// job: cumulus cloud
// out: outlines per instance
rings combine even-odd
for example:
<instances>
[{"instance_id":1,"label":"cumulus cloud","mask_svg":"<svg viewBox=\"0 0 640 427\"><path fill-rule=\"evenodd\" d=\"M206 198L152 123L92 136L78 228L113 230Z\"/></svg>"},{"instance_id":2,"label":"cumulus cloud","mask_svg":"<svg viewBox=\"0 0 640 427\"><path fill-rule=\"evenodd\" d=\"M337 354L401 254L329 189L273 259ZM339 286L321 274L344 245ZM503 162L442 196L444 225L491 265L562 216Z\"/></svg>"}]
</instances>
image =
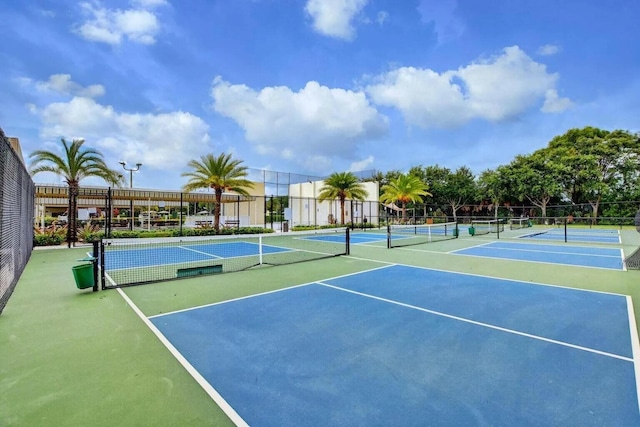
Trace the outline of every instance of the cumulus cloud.
<instances>
[{"instance_id":1,"label":"cumulus cloud","mask_svg":"<svg viewBox=\"0 0 640 427\"><path fill-rule=\"evenodd\" d=\"M549 113L558 113L563 111L567 109L573 105L569 98L561 98L559 97L556 89L550 89L546 91L545 97L545 101L541 110L542 112Z\"/></svg>"},{"instance_id":2,"label":"cumulus cloud","mask_svg":"<svg viewBox=\"0 0 640 427\"><path fill-rule=\"evenodd\" d=\"M104 95L105 91L104 86L97 84L91 85L84 87L77 83L71 80L71 75L67 74L55 74L50 76L47 81L39 81L34 84L39 91L46 92L54 92L62 95L86 97L91 98L98 97Z\"/></svg>"},{"instance_id":3,"label":"cumulus cloud","mask_svg":"<svg viewBox=\"0 0 640 427\"><path fill-rule=\"evenodd\" d=\"M234 85L225 81L220 77L215 77L211 93L215 111L234 120L245 131L245 137L260 154L273 154L296 161L315 171L321 171L330 164L330 159L335 157L353 158L356 148L360 142L378 137L387 132L388 120L371 105L363 92L357 92L323 86L313 81L308 82L305 87L296 92L287 87L267 87L257 91L243 85Z\"/></svg>"},{"instance_id":4,"label":"cumulus cloud","mask_svg":"<svg viewBox=\"0 0 640 427\"><path fill-rule=\"evenodd\" d=\"M364 7L369 0L308 0L305 7L305 11L311 17L314 29L321 34L332 37L347 40L352 40L355 36L355 30L352 24L354 18Z\"/></svg>"},{"instance_id":5,"label":"cumulus cloud","mask_svg":"<svg viewBox=\"0 0 640 427\"><path fill-rule=\"evenodd\" d=\"M501 55L477 61L456 70L451 70L439 73L430 69L403 67L375 77L370 85L365 90L376 104L394 107L401 111L406 121L410 124L425 128L432 127L452 127L461 125L473 119L483 119L496 122L515 117L539 103L542 98L551 99L552 95L547 91L554 90L559 76L554 73L548 73L545 65L535 62L518 47L514 46L504 49ZM555 112L550 107L543 112Z\"/></svg>"},{"instance_id":6,"label":"cumulus cloud","mask_svg":"<svg viewBox=\"0 0 640 427\"><path fill-rule=\"evenodd\" d=\"M561 50L560 46L549 44L545 44L547 45L540 46L537 51L538 55L545 56L551 56L556 54L560 52Z\"/></svg>"},{"instance_id":7,"label":"cumulus cloud","mask_svg":"<svg viewBox=\"0 0 640 427\"><path fill-rule=\"evenodd\" d=\"M354 172L358 172L366 170L372 167L374 163L375 159L375 157L371 155L366 158L362 160L354 162L352 162L349 168L349 171Z\"/></svg>"},{"instance_id":8,"label":"cumulus cloud","mask_svg":"<svg viewBox=\"0 0 640 427\"><path fill-rule=\"evenodd\" d=\"M157 15L146 9L164 4L167 2L156 0L139 0L135 3L141 7L137 9L115 10L102 7L99 3L82 2L80 6L87 20L75 28L76 33L89 40L111 44L120 44L124 37L131 41L143 44L155 44L155 35L161 30Z\"/></svg>"},{"instance_id":9,"label":"cumulus cloud","mask_svg":"<svg viewBox=\"0 0 640 427\"><path fill-rule=\"evenodd\" d=\"M157 114L120 113L110 106L101 105L92 99L84 97L75 97L68 102L52 103L37 111L43 123L41 137L57 139L62 136L69 138L82 138L94 145L122 159L131 159L153 168L175 170L184 167L188 161L202 154L204 146L209 142L208 125L198 117L186 112L176 112Z\"/></svg>"}]
</instances>

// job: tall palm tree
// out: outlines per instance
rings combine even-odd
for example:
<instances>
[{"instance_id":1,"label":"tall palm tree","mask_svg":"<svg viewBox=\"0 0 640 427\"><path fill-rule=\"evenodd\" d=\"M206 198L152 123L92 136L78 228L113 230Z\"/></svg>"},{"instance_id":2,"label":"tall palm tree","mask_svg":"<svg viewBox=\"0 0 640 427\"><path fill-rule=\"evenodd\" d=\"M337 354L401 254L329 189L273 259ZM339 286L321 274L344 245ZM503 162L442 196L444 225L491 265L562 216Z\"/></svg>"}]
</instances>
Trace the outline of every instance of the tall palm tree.
<instances>
[{"instance_id":1,"label":"tall palm tree","mask_svg":"<svg viewBox=\"0 0 640 427\"><path fill-rule=\"evenodd\" d=\"M81 139L73 140L70 145L63 137L61 140L65 153L61 156L53 152L44 150L36 150L29 155L32 160L30 171L32 176L42 172L51 172L63 177L68 186L68 195L69 199L67 224L67 241L69 248L77 239L77 199L80 181L85 178L93 176L103 178L108 184L120 185L124 182L122 175L108 167L104 161L102 153L97 150L89 148L82 148L85 141Z\"/></svg>"},{"instance_id":2,"label":"tall palm tree","mask_svg":"<svg viewBox=\"0 0 640 427\"><path fill-rule=\"evenodd\" d=\"M390 203L397 202L401 203L402 215L402 223L406 222L406 207L408 202L422 202L422 196L433 196L427 190L428 186L417 176L409 174L402 174L385 185L381 188L382 194L379 200L384 203Z\"/></svg>"},{"instance_id":3,"label":"tall palm tree","mask_svg":"<svg viewBox=\"0 0 640 427\"><path fill-rule=\"evenodd\" d=\"M246 189L253 187L253 183L245 178L248 175L246 166L241 166L242 160L232 160L231 155L222 153L217 157L212 154L201 156L200 161L194 160L190 161L188 165L194 171L182 173L182 176L189 177L189 181L184 185L183 190L189 192L196 189L205 188L213 188L215 196L214 217L214 228L217 234L219 230L220 209L223 191L233 191L241 195L250 196Z\"/></svg>"},{"instance_id":4,"label":"tall palm tree","mask_svg":"<svg viewBox=\"0 0 640 427\"><path fill-rule=\"evenodd\" d=\"M350 172L337 172L332 174L324 180L324 184L320 191L318 198L321 201L338 199L340 203L341 217L341 224L344 225L344 205L346 199L364 201L369 193L364 189L362 184L356 176Z\"/></svg>"}]
</instances>

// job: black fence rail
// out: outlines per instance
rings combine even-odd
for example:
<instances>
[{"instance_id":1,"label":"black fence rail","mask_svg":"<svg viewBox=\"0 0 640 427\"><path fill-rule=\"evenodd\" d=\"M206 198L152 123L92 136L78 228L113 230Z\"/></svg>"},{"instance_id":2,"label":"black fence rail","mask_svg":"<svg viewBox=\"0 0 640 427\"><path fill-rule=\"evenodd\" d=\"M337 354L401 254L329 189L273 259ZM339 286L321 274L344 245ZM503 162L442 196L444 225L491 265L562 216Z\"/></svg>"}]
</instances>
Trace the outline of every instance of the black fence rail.
<instances>
[{"instance_id":1,"label":"black fence rail","mask_svg":"<svg viewBox=\"0 0 640 427\"><path fill-rule=\"evenodd\" d=\"M0 128L0 313L3 311L30 257L33 248L34 184L23 162L17 152L13 149L9 140Z\"/></svg>"}]
</instances>

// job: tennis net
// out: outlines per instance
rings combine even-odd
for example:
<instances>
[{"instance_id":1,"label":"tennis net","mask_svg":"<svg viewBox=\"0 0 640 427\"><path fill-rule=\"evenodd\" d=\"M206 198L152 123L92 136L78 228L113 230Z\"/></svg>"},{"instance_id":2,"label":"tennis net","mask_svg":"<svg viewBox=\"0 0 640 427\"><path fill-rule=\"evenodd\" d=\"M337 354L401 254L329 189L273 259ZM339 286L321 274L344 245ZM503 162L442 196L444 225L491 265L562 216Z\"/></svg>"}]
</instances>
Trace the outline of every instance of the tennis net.
<instances>
[{"instance_id":1,"label":"tennis net","mask_svg":"<svg viewBox=\"0 0 640 427\"><path fill-rule=\"evenodd\" d=\"M100 260L102 287L107 288L155 282L213 274L239 271L266 265L282 265L349 254L349 232L347 228L285 233L221 236L208 236L142 239L102 239L100 246Z\"/></svg>"},{"instance_id":2,"label":"tennis net","mask_svg":"<svg viewBox=\"0 0 640 427\"><path fill-rule=\"evenodd\" d=\"M513 230L525 228L530 227L531 225L529 218L511 218L509 221L510 229Z\"/></svg>"},{"instance_id":3,"label":"tennis net","mask_svg":"<svg viewBox=\"0 0 640 427\"><path fill-rule=\"evenodd\" d=\"M387 228L387 247L392 248L433 242L457 238L458 236L457 222L450 222L448 223L417 225L389 225Z\"/></svg>"},{"instance_id":4,"label":"tennis net","mask_svg":"<svg viewBox=\"0 0 640 427\"><path fill-rule=\"evenodd\" d=\"M473 220L471 224L475 231L475 235L504 232L504 224L501 219L495 219L493 220Z\"/></svg>"}]
</instances>

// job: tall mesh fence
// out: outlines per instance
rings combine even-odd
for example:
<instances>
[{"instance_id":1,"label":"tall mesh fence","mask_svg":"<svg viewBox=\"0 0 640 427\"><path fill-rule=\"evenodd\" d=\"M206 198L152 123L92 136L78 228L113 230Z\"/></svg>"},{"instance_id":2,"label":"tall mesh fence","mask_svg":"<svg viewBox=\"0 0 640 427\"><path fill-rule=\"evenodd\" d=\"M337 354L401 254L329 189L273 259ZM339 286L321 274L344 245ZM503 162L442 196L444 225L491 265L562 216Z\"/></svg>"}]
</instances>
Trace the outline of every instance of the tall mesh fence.
<instances>
[{"instance_id":1,"label":"tall mesh fence","mask_svg":"<svg viewBox=\"0 0 640 427\"><path fill-rule=\"evenodd\" d=\"M33 246L34 196L35 186L25 166L5 135L0 128L0 314L3 311L31 254Z\"/></svg>"}]
</instances>

